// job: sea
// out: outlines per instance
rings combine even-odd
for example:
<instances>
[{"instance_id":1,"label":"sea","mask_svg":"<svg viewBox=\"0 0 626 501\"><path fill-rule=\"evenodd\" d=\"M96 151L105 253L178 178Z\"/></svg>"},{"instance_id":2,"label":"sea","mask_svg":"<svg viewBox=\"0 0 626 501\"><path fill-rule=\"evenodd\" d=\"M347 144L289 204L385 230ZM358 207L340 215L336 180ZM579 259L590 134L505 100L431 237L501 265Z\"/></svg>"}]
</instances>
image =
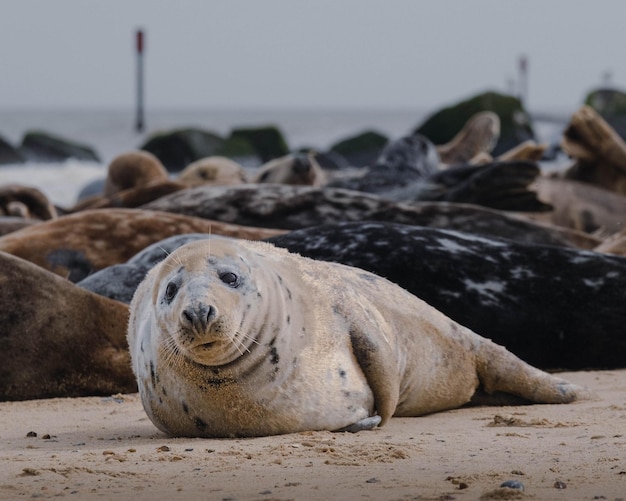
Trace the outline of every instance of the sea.
<instances>
[{"instance_id":1,"label":"sea","mask_svg":"<svg viewBox=\"0 0 626 501\"><path fill-rule=\"evenodd\" d=\"M367 130L374 130L394 140L409 133L422 123L434 110L405 109L401 110L324 110L318 109L296 110L146 110L144 117L144 131L135 131L135 113L131 110L0 110L0 136L14 145L19 145L25 132L34 130L43 131L92 147L102 160L98 163L70 160L60 163L29 163L10 165L0 165L0 185L15 183L39 188L56 206L67 207L74 205L81 188L93 180L105 177L108 163L117 155L138 148L151 134L183 127L199 127L227 137L233 128L272 125L279 127L292 151L306 146L323 152L336 142ZM560 112L539 114L533 122L538 141L556 144L568 120L568 114Z\"/></svg>"}]
</instances>

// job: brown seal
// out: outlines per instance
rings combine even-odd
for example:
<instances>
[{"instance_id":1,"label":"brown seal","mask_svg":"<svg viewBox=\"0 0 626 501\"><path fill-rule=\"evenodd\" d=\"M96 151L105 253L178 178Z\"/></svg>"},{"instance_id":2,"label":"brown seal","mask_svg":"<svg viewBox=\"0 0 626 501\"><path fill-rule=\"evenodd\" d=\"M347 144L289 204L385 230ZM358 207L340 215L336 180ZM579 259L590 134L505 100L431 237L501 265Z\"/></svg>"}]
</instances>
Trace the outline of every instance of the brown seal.
<instances>
[{"instance_id":1,"label":"brown seal","mask_svg":"<svg viewBox=\"0 0 626 501\"><path fill-rule=\"evenodd\" d=\"M119 392L131 392L136 390L136 383L129 364L130 359L125 337L129 306L85 290L25 260L0 252L0 340L2 344L2 365L0 369L0 400L22 400L38 398L108 395Z\"/></svg>"},{"instance_id":2,"label":"brown seal","mask_svg":"<svg viewBox=\"0 0 626 501\"><path fill-rule=\"evenodd\" d=\"M14 184L9 184L0 186L0 216L9 216L47 220L56 218L58 214L55 207L46 196L39 189L32 187Z\"/></svg>"},{"instance_id":3,"label":"brown seal","mask_svg":"<svg viewBox=\"0 0 626 501\"><path fill-rule=\"evenodd\" d=\"M104 196L110 196L118 192L137 187L168 180L168 174L166 169L156 156L146 151L132 151L119 155L112 160L108 167L108 172L103 191Z\"/></svg>"},{"instance_id":4,"label":"brown seal","mask_svg":"<svg viewBox=\"0 0 626 501\"><path fill-rule=\"evenodd\" d=\"M186 188L187 185L169 179L167 170L156 156L146 151L133 151L117 155L109 165L102 195L93 195L81 200L71 208L64 209L66 214L91 209L117 207L134 208L176 191Z\"/></svg>"},{"instance_id":5,"label":"brown seal","mask_svg":"<svg viewBox=\"0 0 626 501\"><path fill-rule=\"evenodd\" d=\"M259 228L251 228L204 219L155 211L131 209L101 209L80 212L30 226L0 237L0 250L19 256L74 282L81 280L91 273L111 265L125 262L138 252L153 243L173 235L189 233L209 233L249 239L261 239L280 234L285 231Z\"/></svg>"},{"instance_id":6,"label":"brown seal","mask_svg":"<svg viewBox=\"0 0 626 501\"><path fill-rule=\"evenodd\" d=\"M144 409L157 427L171 435L208 437L257 436L316 430L356 429L386 423L391 416L415 416L460 407L478 397L485 404L501 396L537 403L568 403L585 395L583 389L532 367L498 345L460 325L400 287L367 271L334 263L315 261L265 243L214 238L185 244L152 269L136 291L130 306L128 343Z\"/></svg>"}]
</instances>

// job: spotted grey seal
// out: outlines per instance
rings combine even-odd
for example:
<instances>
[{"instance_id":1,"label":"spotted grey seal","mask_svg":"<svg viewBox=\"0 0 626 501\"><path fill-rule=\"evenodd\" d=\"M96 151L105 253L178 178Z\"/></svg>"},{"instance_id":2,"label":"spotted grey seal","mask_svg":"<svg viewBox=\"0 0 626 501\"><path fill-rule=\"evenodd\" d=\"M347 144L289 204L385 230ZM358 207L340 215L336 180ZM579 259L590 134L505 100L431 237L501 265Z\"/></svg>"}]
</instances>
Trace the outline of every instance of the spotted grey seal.
<instances>
[{"instance_id":1,"label":"spotted grey seal","mask_svg":"<svg viewBox=\"0 0 626 501\"><path fill-rule=\"evenodd\" d=\"M568 403L585 395L584 389L531 367L500 346L463 327L395 284L365 271L337 264L311 260L265 243L216 238L186 244L152 269L131 301L128 339L132 362L144 408L156 427L175 436L221 437L270 435L310 430L336 430L380 418L382 425L392 416L414 416L463 406L478 393L486 399L501 394L536 403Z\"/></svg>"}]
</instances>

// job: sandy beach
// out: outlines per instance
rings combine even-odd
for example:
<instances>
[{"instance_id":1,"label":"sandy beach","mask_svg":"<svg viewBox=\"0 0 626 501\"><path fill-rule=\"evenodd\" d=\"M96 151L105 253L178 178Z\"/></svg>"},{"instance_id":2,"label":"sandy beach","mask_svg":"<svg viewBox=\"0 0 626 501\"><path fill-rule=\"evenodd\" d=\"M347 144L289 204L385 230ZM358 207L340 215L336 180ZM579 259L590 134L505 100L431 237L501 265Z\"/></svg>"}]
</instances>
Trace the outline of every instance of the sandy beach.
<instances>
[{"instance_id":1,"label":"sandy beach","mask_svg":"<svg viewBox=\"0 0 626 501\"><path fill-rule=\"evenodd\" d=\"M565 378L588 387L594 394L593 399L566 405L540 405L517 407L480 407L459 409L418 418L394 418L385 427L355 434L314 432L248 439L173 439L159 432L146 417L137 394L0 403L0 499L54 498L159 500L166 499L249 500L319 500L336 499L417 500L534 499L559 500L626 499L626 370L563 373ZM525 490L498 487L506 481L521 483Z\"/></svg>"}]
</instances>

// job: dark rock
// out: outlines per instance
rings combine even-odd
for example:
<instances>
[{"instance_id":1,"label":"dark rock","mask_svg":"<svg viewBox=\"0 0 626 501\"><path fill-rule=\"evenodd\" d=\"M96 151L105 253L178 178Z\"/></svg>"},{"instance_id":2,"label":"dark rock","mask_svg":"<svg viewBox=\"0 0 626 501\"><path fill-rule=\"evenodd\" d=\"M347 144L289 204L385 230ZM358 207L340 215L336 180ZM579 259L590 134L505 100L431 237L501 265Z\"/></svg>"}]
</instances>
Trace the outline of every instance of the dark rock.
<instances>
[{"instance_id":1,"label":"dark rock","mask_svg":"<svg viewBox=\"0 0 626 501\"><path fill-rule=\"evenodd\" d=\"M416 128L415 132L422 134L439 146L450 141L476 113L483 111L492 111L497 114L501 122L500 137L491 154L495 157L511 149L524 141L535 139L530 116L524 108L518 98L493 92L486 92L441 110L430 116L426 121Z\"/></svg>"},{"instance_id":2,"label":"dark rock","mask_svg":"<svg viewBox=\"0 0 626 501\"><path fill-rule=\"evenodd\" d=\"M229 136L224 142L217 155L232 159L243 166L252 167L258 167L262 163L259 155L251 143L245 137Z\"/></svg>"},{"instance_id":3,"label":"dark rock","mask_svg":"<svg viewBox=\"0 0 626 501\"><path fill-rule=\"evenodd\" d=\"M70 158L87 161L100 162L100 158L93 148L89 146L81 144L41 131L29 131L24 136L21 144L20 151L25 158L32 161L55 162L64 161Z\"/></svg>"},{"instance_id":4,"label":"dark rock","mask_svg":"<svg viewBox=\"0 0 626 501\"><path fill-rule=\"evenodd\" d=\"M381 153L388 140L386 136L374 131L366 131L352 137L347 138L336 143L330 147L330 151L340 154L348 163L352 167L363 167L373 165Z\"/></svg>"},{"instance_id":5,"label":"dark rock","mask_svg":"<svg viewBox=\"0 0 626 501\"><path fill-rule=\"evenodd\" d=\"M289 149L282 133L276 126L265 126L265 127L245 128L236 128L231 131L231 135L229 139L232 141L237 139L246 141L252 146L263 163L289 154Z\"/></svg>"},{"instance_id":6,"label":"dark rock","mask_svg":"<svg viewBox=\"0 0 626 501\"><path fill-rule=\"evenodd\" d=\"M350 167L349 163L342 155L335 151L329 151L325 152L315 152L314 157L320 167L330 170L337 170ZM304 152L311 150L303 148L299 151Z\"/></svg>"},{"instance_id":7,"label":"dark rock","mask_svg":"<svg viewBox=\"0 0 626 501\"><path fill-rule=\"evenodd\" d=\"M2 137L0 135L0 164L11 164L22 163L24 162L24 158L17 148L16 148Z\"/></svg>"},{"instance_id":8,"label":"dark rock","mask_svg":"<svg viewBox=\"0 0 626 501\"><path fill-rule=\"evenodd\" d=\"M588 105L594 109L612 126L622 139L626 139L626 93L615 89L602 88L594 90L587 94L584 104Z\"/></svg>"},{"instance_id":9,"label":"dark rock","mask_svg":"<svg viewBox=\"0 0 626 501\"><path fill-rule=\"evenodd\" d=\"M140 148L155 155L169 171L179 172L192 162L201 158L219 154L225 143L224 139L215 133L197 128L184 128L151 135Z\"/></svg>"}]
</instances>

